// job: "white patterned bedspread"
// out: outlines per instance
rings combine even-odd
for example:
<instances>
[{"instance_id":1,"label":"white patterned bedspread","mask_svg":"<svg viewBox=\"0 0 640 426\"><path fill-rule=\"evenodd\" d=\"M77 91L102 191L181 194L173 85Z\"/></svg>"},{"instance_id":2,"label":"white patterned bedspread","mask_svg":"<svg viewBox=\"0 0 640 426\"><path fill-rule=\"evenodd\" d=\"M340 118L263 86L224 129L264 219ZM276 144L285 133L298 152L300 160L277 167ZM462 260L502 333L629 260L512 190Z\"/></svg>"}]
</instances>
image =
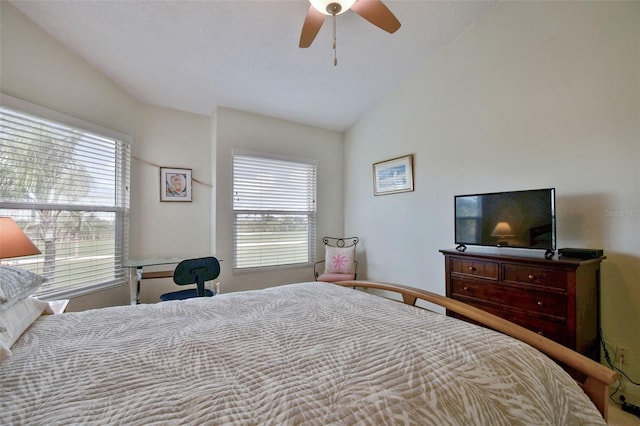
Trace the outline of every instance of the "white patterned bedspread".
<instances>
[{"instance_id":1,"label":"white patterned bedspread","mask_svg":"<svg viewBox=\"0 0 640 426\"><path fill-rule=\"evenodd\" d=\"M605 424L597 411L575 382L544 355L512 338L441 315L342 287L316 282L282 286L263 290L147 305L127 306L40 317L13 347L13 355L0 365L0 423L4 425L124 424L129 425L171 424L360 425L404 424L429 425L548 425Z\"/></svg>"}]
</instances>

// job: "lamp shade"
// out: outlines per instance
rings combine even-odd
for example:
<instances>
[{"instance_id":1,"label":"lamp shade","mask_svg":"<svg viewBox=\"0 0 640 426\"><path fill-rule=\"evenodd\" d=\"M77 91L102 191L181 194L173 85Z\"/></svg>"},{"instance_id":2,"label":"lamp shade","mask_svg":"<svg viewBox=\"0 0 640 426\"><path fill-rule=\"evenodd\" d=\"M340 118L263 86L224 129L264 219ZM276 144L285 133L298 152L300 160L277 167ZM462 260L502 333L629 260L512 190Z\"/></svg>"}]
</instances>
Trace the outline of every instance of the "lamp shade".
<instances>
[{"instance_id":1,"label":"lamp shade","mask_svg":"<svg viewBox=\"0 0 640 426\"><path fill-rule=\"evenodd\" d=\"M514 232L512 228L508 222L498 222L491 234L491 236L496 237L513 237L515 236Z\"/></svg>"},{"instance_id":2,"label":"lamp shade","mask_svg":"<svg viewBox=\"0 0 640 426\"><path fill-rule=\"evenodd\" d=\"M31 241L11 217L0 217L0 259L40 254L41 252Z\"/></svg>"}]
</instances>

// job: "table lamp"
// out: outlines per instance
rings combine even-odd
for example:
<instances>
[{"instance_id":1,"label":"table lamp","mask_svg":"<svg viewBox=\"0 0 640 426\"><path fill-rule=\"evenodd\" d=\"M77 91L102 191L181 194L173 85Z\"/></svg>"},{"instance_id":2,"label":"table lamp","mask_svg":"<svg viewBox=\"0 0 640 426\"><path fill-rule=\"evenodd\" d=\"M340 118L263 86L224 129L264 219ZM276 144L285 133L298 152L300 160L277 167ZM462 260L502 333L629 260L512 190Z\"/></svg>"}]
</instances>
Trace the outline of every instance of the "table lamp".
<instances>
[{"instance_id":1,"label":"table lamp","mask_svg":"<svg viewBox=\"0 0 640 426\"><path fill-rule=\"evenodd\" d=\"M498 222L491 234L492 237L497 237L499 240L496 245L503 246L507 246L508 244L507 238L515 237L514 231L509 223L505 221L500 221L502 222Z\"/></svg>"},{"instance_id":2,"label":"table lamp","mask_svg":"<svg viewBox=\"0 0 640 426\"><path fill-rule=\"evenodd\" d=\"M0 259L17 257L40 254L41 252L25 234L13 219L9 217L0 217Z\"/></svg>"}]
</instances>

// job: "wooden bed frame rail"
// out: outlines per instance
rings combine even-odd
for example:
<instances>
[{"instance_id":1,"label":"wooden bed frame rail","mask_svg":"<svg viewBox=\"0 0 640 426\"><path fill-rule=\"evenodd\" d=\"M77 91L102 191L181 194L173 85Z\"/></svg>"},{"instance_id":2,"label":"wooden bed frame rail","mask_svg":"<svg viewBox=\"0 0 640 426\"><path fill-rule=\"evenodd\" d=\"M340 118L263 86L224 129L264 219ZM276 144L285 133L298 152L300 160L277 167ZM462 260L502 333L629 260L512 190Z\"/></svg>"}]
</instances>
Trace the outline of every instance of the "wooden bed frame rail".
<instances>
[{"instance_id":1,"label":"wooden bed frame rail","mask_svg":"<svg viewBox=\"0 0 640 426\"><path fill-rule=\"evenodd\" d=\"M502 318L456 300L431 292L402 285L364 281L342 281L334 283L341 286L368 288L383 290L401 294L404 304L415 306L417 298L432 303L464 316L488 327L513 337L532 346L556 360L584 374L587 378L583 383L579 383L606 421L608 409L609 388L617 379L617 373L610 369L570 349L527 329Z\"/></svg>"}]
</instances>

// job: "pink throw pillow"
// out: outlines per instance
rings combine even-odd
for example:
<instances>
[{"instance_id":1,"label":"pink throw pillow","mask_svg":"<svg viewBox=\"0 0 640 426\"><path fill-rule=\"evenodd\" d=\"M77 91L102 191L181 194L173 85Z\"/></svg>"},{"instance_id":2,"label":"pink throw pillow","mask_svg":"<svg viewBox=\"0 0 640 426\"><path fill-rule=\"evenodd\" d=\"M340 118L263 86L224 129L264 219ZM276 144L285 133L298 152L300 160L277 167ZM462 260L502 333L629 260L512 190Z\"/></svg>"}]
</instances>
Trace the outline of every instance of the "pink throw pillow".
<instances>
[{"instance_id":1,"label":"pink throw pillow","mask_svg":"<svg viewBox=\"0 0 640 426\"><path fill-rule=\"evenodd\" d=\"M355 273L355 265L354 261L355 251L355 246L345 248L339 247L334 247L326 246L325 255L325 273L328 274L338 273L347 274L351 274Z\"/></svg>"}]
</instances>

